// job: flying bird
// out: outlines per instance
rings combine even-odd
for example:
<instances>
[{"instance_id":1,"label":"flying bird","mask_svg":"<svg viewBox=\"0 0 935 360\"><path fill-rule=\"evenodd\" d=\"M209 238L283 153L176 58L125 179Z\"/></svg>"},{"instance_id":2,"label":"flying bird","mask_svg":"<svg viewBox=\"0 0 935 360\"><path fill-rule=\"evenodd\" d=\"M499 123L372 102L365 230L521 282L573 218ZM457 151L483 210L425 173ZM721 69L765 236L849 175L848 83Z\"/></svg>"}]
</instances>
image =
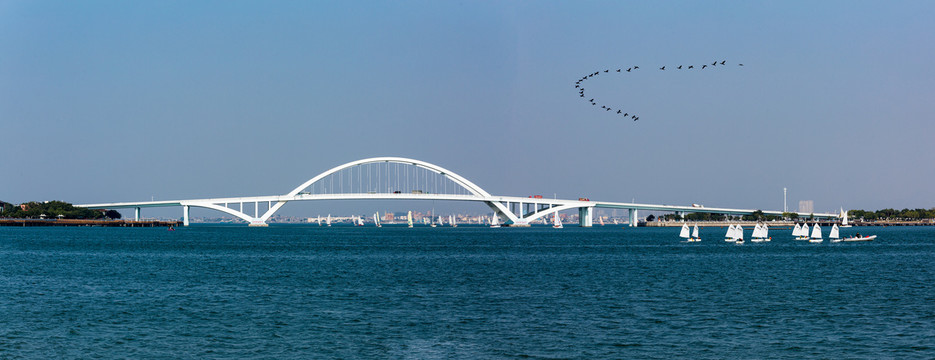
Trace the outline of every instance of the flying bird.
<instances>
[{"instance_id":1,"label":"flying bird","mask_svg":"<svg viewBox=\"0 0 935 360\"><path fill-rule=\"evenodd\" d=\"M608 70L603 71L606 73L610 71Z\"/></svg>"},{"instance_id":2,"label":"flying bird","mask_svg":"<svg viewBox=\"0 0 935 360\"><path fill-rule=\"evenodd\" d=\"M639 69L639 66L634 66L633 69Z\"/></svg>"},{"instance_id":3,"label":"flying bird","mask_svg":"<svg viewBox=\"0 0 935 360\"><path fill-rule=\"evenodd\" d=\"M632 68L629 68L625 71L630 72Z\"/></svg>"},{"instance_id":4,"label":"flying bird","mask_svg":"<svg viewBox=\"0 0 935 360\"><path fill-rule=\"evenodd\" d=\"M725 62L727 61L721 61L720 63L721 65L725 65Z\"/></svg>"},{"instance_id":5,"label":"flying bird","mask_svg":"<svg viewBox=\"0 0 935 360\"><path fill-rule=\"evenodd\" d=\"M687 68L689 69L693 69L693 65L691 65Z\"/></svg>"},{"instance_id":6,"label":"flying bird","mask_svg":"<svg viewBox=\"0 0 935 360\"><path fill-rule=\"evenodd\" d=\"M717 64L716 60L713 64L712 62L712 66L716 66Z\"/></svg>"},{"instance_id":7,"label":"flying bird","mask_svg":"<svg viewBox=\"0 0 935 360\"><path fill-rule=\"evenodd\" d=\"M618 109L617 114L619 114L623 111L619 110Z\"/></svg>"},{"instance_id":8,"label":"flying bird","mask_svg":"<svg viewBox=\"0 0 935 360\"><path fill-rule=\"evenodd\" d=\"M676 68L678 69L682 69L682 65L681 65Z\"/></svg>"},{"instance_id":9,"label":"flying bird","mask_svg":"<svg viewBox=\"0 0 935 360\"><path fill-rule=\"evenodd\" d=\"M708 65L703 65L702 69L705 69L707 66Z\"/></svg>"},{"instance_id":10,"label":"flying bird","mask_svg":"<svg viewBox=\"0 0 935 360\"><path fill-rule=\"evenodd\" d=\"M664 66L659 69L661 70L665 70L665 66Z\"/></svg>"},{"instance_id":11,"label":"flying bird","mask_svg":"<svg viewBox=\"0 0 935 360\"><path fill-rule=\"evenodd\" d=\"M621 69L617 69L616 72L619 72L617 73L621 72Z\"/></svg>"},{"instance_id":12,"label":"flying bird","mask_svg":"<svg viewBox=\"0 0 935 360\"><path fill-rule=\"evenodd\" d=\"M628 117L630 115L628 113L624 113L623 115L624 117Z\"/></svg>"},{"instance_id":13,"label":"flying bird","mask_svg":"<svg viewBox=\"0 0 935 360\"><path fill-rule=\"evenodd\" d=\"M737 65L739 66L743 66L745 65L741 63L739 64Z\"/></svg>"}]
</instances>

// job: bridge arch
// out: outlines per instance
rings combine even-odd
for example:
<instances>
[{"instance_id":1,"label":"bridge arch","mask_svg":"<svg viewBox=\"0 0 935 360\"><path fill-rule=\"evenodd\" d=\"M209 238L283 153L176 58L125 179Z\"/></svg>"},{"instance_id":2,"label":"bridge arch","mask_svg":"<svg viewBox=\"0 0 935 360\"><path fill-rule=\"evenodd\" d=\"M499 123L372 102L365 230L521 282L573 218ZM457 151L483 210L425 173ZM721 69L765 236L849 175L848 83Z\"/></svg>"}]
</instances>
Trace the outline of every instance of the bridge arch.
<instances>
[{"instance_id":1,"label":"bridge arch","mask_svg":"<svg viewBox=\"0 0 935 360\"><path fill-rule=\"evenodd\" d=\"M466 190L476 197L490 197L491 195L483 189L465 178L451 171L440 166L423 161L409 158L397 157L375 157L350 162L337 166L322 173L310 179L297 187L284 196L293 197L299 194L303 190L322 180L331 175L356 166L375 163L394 163L413 166L427 170L446 177Z\"/></svg>"}]
</instances>

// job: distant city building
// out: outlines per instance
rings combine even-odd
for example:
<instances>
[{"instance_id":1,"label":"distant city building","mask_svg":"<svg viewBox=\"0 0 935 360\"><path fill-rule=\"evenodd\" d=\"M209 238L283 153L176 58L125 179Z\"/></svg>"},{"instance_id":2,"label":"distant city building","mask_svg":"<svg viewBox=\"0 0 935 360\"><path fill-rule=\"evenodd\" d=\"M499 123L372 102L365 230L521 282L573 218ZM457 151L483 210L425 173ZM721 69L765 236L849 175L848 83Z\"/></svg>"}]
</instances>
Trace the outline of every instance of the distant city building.
<instances>
[{"instance_id":1,"label":"distant city building","mask_svg":"<svg viewBox=\"0 0 935 360\"><path fill-rule=\"evenodd\" d=\"M803 213L814 213L814 205L812 200L799 200L798 212Z\"/></svg>"}]
</instances>

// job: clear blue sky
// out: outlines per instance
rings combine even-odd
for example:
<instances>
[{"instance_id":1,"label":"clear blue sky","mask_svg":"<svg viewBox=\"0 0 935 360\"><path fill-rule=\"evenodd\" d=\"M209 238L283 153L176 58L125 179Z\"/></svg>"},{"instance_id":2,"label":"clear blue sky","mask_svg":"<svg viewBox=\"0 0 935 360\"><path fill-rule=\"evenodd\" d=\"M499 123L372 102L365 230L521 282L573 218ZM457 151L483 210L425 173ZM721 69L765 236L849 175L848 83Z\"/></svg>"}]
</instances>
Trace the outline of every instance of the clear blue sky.
<instances>
[{"instance_id":1,"label":"clear blue sky","mask_svg":"<svg viewBox=\"0 0 935 360\"><path fill-rule=\"evenodd\" d=\"M550 194L606 200L777 209L782 207L782 187L788 187L790 208L803 199L814 200L816 212L843 208L935 207L935 100L935 1L834 1L498 2L402 1L378 2L3 1L0 10L0 199L11 202L58 199L76 203L281 194L334 165L371 156L405 156L436 163L467 177L490 192L505 195ZM595 70L640 64L641 73L590 80L587 93L602 103L639 112L640 122L624 121L583 101L573 87L575 79ZM702 72L670 71L672 66L717 61L746 64ZM305 209L289 204L282 214L305 215Z\"/></svg>"}]
</instances>

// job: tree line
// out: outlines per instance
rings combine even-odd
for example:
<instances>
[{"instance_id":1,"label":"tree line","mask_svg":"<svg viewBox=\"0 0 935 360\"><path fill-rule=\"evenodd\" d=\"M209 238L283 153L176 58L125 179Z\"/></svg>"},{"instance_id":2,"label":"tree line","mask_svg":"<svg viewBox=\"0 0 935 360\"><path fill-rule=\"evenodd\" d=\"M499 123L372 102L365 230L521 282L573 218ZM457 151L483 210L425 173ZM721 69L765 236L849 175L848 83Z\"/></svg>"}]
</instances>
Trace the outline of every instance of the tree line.
<instances>
[{"instance_id":1,"label":"tree line","mask_svg":"<svg viewBox=\"0 0 935 360\"><path fill-rule=\"evenodd\" d=\"M848 215L850 219L862 219L866 221L885 220L910 220L935 219L935 208L927 209L909 209L897 210L890 208L875 211L857 210L849 210Z\"/></svg>"},{"instance_id":2,"label":"tree line","mask_svg":"<svg viewBox=\"0 0 935 360\"><path fill-rule=\"evenodd\" d=\"M45 215L46 218L83 219L100 219L104 218L115 219L120 219L121 215L118 211L112 210L105 211L76 207L69 203L61 201L29 202L16 205L6 202L0 201L0 217L5 218L30 218L37 219Z\"/></svg>"}]
</instances>

